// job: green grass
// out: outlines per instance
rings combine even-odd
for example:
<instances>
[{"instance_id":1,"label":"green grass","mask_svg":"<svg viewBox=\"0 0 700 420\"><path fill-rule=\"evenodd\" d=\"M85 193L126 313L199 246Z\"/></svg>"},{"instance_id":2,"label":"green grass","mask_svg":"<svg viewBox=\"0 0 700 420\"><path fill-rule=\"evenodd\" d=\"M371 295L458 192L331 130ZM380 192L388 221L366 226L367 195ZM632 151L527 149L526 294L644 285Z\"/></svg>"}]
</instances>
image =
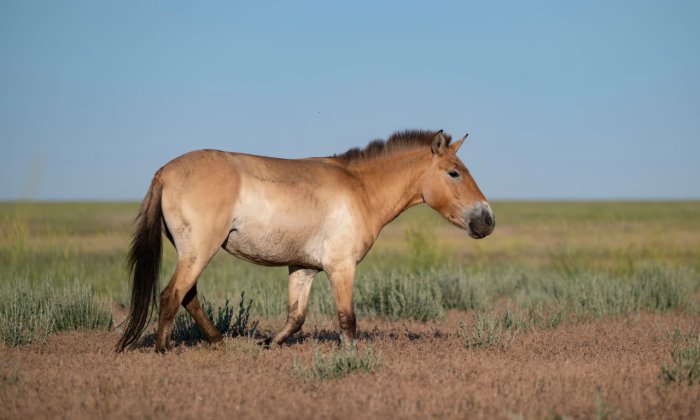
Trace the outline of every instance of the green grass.
<instances>
[{"instance_id":1,"label":"green grass","mask_svg":"<svg viewBox=\"0 0 700 420\"><path fill-rule=\"evenodd\" d=\"M469 349L480 348L487 348L496 346L501 343L501 339L507 334L511 335L512 330L505 328L498 318L493 314L475 314L472 326L470 328L465 321L460 321L460 335L464 338L465 347Z\"/></svg>"},{"instance_id":2,"label":"green grass","mask_svg":"<svg viewBox=\"0 0 700 420\"><path fill-rule=\"evenodd\" d=\"M333 349L328 353L324 354L319 348L318 344L314 344L313 352L310 363L306 364L301 358L295 357L292 368L293 372L302 377L315 380L323 380L340 378L356 372L361 372L370 373L379 369L382 363L382 359L381 355L375 355L371 346L367 345L361 353L359 353L356 345L344 345L337 349Z\"/></svg>"},{"instance_id":3,"label":"green grass","mask_svg":"<svg viewBox=\"0 0 700 420\"><path fill-rule=\"evenodd\" d=\"M684 332L677 328L670 333L672 344L672 348L670 353L671 361L664 364L661 369L661 375L662 381L666 384L675 383L692 385L700 383L700 332L691 330Z\"/></svg>"},{"instance_id":4,"label":"green grass","mask_svg":"<svg viewBox=\"0 0 700 420\"><path fill-rule=\"evenodd\" d=\"M54 288L49 277L43 284L29 287L27 282L13 282L3 285L0 291L0 338L7 346L15 346L44 340L48 334L60 331L80 329L108 329L112 324L111 310L107 301L103 298L97 297L90 286L76 283L68 287Z\"/></svg>"},{"instance_id":5,"label":"green grass","mask_svg":"<svg viewBox=\"0 0 700 420\"><path fill-rule=\"evenodd\" d=\"M501 316L497 311L483 312L475 312L471 323L460 321L459 335L464 339L465 347L469 349L488 348L498 346L509 347L518 333L531 331L535 329L556 328L564 319L564 312L560 309L555 308L545 309L540 305L532 305L525 311L520 310L514 311L507 306L503 311Z\"/></svg>"},{"instance_id":6,"label":"green grass","mask_svg":"<svg viewBox=\"0 0 700 420\"><path fill-rule=\"evenodd\" d=\"M430 275L382 271L378 270L361 276L357 279L354 292L355 308L362 315L372 315L395 319L407 318L423 321L441 318L444 314L445 309L442 300L442 294L438 283Z\"/></svg>"},{"instance_id":7,"label":"green grass","mask_svg":"<svg viewBox=\"0 0 700 420\"><path fill-rule=\"evenodd\" d=\"M441 319L448 310L457 309L486 313L508 307L531 323L554 324L642 311L674 311L698 313L700 290L700 202L497 202L492 204L498 221L494 235L475 242L424 205L412 208L387 227L357 271L354 299L358 315L421 320ZM96 302L113 302L128 305L130 287L125 262L138 203L0 203L0 295L5 319L22 320L22 325L14 327L17 342L26 342L25 332L54 331L46 319L56 319L35 295L43 293L63 299L61 291L83 286ZM200 294L212 302L213 308L227 307L225 301L235 302L244 290L251 301L250 313L253 317L284 318L287 308L287 269L260 267L236 259L221 251L203 273L198 285ZM310 317L328 317L336 312L327 278L322 272L315 280L308 306ZM165 284L174 270L175 252L166 240L161 284Z\"/></svg>"}]
</instances>

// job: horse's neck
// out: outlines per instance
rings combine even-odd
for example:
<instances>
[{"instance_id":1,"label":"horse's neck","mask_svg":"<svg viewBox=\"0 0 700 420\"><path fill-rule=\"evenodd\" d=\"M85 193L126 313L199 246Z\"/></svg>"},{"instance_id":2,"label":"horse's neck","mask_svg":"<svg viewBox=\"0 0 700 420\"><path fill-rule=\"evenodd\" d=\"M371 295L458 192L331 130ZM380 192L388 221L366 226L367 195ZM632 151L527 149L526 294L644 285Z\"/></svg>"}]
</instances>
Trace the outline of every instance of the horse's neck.
<instances>
[{"instance_id":1,"label":"horse's neck","mask_svg":"<svg viewBox=\"0 0 700 420\"><path fill-rule=\"evenodd\" d=\"M429 163L429 153L426 157L425 151L411 151L397 155L385 156L368 160L360 163L354 172L363 183L369 208L368 220L378 235L381 228L393 220L401 213L409 207L423 202L421 190L421 179Z\"/></svg>"}]
</instances>

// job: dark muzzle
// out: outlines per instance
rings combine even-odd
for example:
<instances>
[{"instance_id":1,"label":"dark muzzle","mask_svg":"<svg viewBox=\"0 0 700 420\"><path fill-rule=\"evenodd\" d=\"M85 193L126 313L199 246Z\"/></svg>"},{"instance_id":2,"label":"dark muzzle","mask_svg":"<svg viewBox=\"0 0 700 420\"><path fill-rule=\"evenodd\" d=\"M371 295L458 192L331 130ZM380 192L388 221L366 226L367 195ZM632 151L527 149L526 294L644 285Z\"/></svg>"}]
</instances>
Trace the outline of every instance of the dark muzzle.
<instances>
[{"instance_id":1,"label":"dark muzzle","mask_svg":"<svg viewBox=\"0 0 700 420\"><path fill-rule=\"evenodd\" d=\"M465 220L468 227L468 233L472 238L479 239L487 236L492 233L495 227L495 217L489 205L483 202L479 202L470 209L465 216Z\"/></svg>"}]
</instances>

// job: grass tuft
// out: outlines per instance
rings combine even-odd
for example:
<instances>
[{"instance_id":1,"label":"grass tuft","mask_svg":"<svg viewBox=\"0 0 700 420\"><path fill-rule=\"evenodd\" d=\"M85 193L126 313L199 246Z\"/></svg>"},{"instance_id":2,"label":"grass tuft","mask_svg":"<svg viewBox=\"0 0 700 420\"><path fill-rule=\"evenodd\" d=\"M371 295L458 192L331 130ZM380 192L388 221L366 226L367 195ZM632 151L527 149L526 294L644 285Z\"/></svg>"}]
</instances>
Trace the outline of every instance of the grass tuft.
<instances>
[{"instance_id":1,"label":"grass tuft","mask_svg":"<svg viewBox=\"0 0 700 420\"><path fill-rule=\"evenodd\" d=\"M685 383L691 385L700 383L700 333L694 332L690 330L684 333L677 327L670 334L672 341L672 348L670 353L671 359L670 363L665 363L661 369L661 378L665 384L676 383Z\"/></svg>"},{"instance_id":2,"label":"grass tuft","mask_svg":"<svg viewBox=\"0 0 700 420\"><path fill-rule=\"evenodd\" d=\"M355 372L362 372L371 373L379 369L382 363L382 359L381 355L375 355L371 346L367 345L362 353L358 353L357 345L344 345L338 350L333 349L327 354L322 353L319 348L317 343L314 343L314 348L310 365L308 365L300 358L295 358L292 369L294 373L305 378L316 380L320 380L335 379L346 376Z\"/></svg>"},{"instance_id":3,"label":"grass tuft","mask_svg":"<svg viewBox=\"0 0 700 420\"><path fill-rule=\"evenodd\" d=\"M518 331L525 327L525 322L521 319L516 319L513 315L510 309L505 309L503 317L498 317L497 313L475 313L471 327L464 321L460 321L460 329L459 334L464 340L465 347L468 349L489 348L501 345L507 347L511 345Z\"/></svg>"}]
</instances>

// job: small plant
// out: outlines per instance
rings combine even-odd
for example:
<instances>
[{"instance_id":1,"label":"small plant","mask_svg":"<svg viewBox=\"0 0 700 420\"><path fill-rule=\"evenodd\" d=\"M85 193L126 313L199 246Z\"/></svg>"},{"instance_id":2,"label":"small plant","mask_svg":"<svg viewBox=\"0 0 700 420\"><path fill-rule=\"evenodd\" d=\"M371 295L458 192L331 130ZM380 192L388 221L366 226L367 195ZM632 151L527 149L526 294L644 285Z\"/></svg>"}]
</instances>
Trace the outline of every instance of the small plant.
<instances>
[{"instance_id":1,"label":"small plant","mask_svg":"<svg viewBox=\"0 0 700 420\"><path fill-rule=\"evenodd\" d=\"M507 306L502 316L500 322L501 327L506 330L518 331L522 330L526 331L532 328L531 327L520 312L515 313Z\"/></svg>"},{"instance_id":2,"label":"small plant","mask_svg":"<svg viewBox=\"0 0 700 420\"><path fill-rule=\"evenodd\" d=\"M249 324L252 302L251 298L246 306L244 296L245 292L241 292L238 314L236 315L235 320L228 333L231 337L236 337L240 336L252 338L257 333L258 321L254 321L249 328Z\"/></svg>"},{"instance_id":3,"label":"small plant","mask_svg":"<svg viewBox=\"0 0 700 420\"><path fill-rule=\"evenodd\" d=\"M664 383L668 384L673 382L678 383L687 383L691 385L700 383L700 333L689 331L683 333L679 328L675 328L670 335L672 340L671 359L671 363L665 363L661 369L661 377Z\"/></svg>"},{"instance_id":4,"label":"small plant","mask_svg":"<svg viewBox=\"0 0 700 420\"><path fill-rule=\"evenodd\" d=\"M513 333L503 329L501 321L494 313L482 314L484 313L478 313L474 315L473 325L470 329L465 322L461 320L460 325L460 333L465 341L465 347L470 348L488 348L496 346L500 343L503 337L507 345L513 339Z\"/></svg>"},{"instance_id":5,"label":"small plant","mask_svg":"<svg viewBox=\"0 0 700 420\"><path fill-rule=\"evenodd\" d=\"M314 348L310 367L300 358L295 358L293 364L292 370L297 374L303 377L316 380L336 379L350 374L354 372L365 372L370 373L379 369L382 363L381 355L375 355L371 346L368 344L360 355L356 345L344 345L338 350L332 350L328 355L321 352L316 341L313 345Z\"/></svg>"},{"instance_id":6,"label":"small plant","mask_svg":"<svg viewBox=\"0 0 700 420\"><path fill-rule=\"evenodd\" d=\"M555 328L565 321L565 314L563 309L557 305L553 305L547 309L543 305L542 303L530 304L528 310L527 322L524 322L521 329L527 330L551 328Z\"/></svg>"},{"instance_id":7,"label":"small plant","mask_svg":"<svg viewBox=\"0 0 700 420\"><path fill-rule=\"evenodd\" d=\"M257 331L258 321L254 321L250 326L250 315L252 304L252 299L248 300L247 305L244 296L245 292L241 292L238 308L238 312L234 318L234 307L227 298L223 306L216 307L207 301L203 301L203 308L218 330L223 334L232 337L254 337ZM177 340L191 342L198 341L206 338L204 334L199 328L188 313L180 311L176 317L173 332L173 337Z\"/></svg>"}]
</instances>

